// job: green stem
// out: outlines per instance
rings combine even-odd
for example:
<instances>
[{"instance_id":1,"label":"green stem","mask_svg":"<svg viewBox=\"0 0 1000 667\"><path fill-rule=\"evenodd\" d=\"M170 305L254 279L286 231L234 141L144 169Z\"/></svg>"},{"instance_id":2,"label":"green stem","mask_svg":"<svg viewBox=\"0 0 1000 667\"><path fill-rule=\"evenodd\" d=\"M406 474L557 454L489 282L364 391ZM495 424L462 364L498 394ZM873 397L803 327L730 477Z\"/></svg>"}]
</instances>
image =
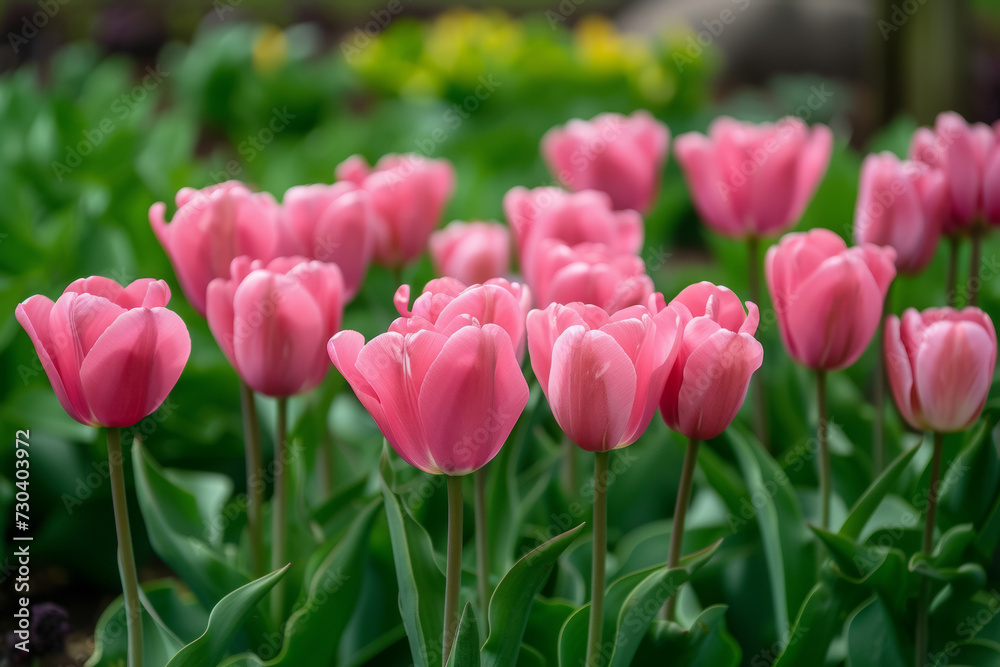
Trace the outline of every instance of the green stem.
<instances>
[{"instance_id":1,"label":"green stem","mask_svg":"<svg viewBox=\"0 0 1000 667\"><path fill-rule=\"evenodd\" d=\"M875 414L873 445L873 462L875 475L878 476L882 471L884 464L885 382L884 330L886 316L892 312L890 300L892 289L891 283L884 300L882 317L879 324L876 345L876 360L874 398Z\"/></svg>"},{"instance_id":2,"label":"green stem","mask_svg":"<svg viewBox=\"0 0 1000 667\"><path fill-rule=\"evenodd\" d=\"M575 501L578 495L579 489L577 479L577 446L564 435L562 441L563 481L569 501Z\"/></svg>"},{"instance_id":3,"label":"green stem","mask_svg":"<svg viewBox=\"0 0 1000 667\"><path fill-rule=\"evenodd\" d=\"M243 422L245 451L247 514L247 524L250 546L250 569L255 579L265 575L265 569L262 514L264 482L261 477L263 468L258 422L254 397L252 389L240 379L240 392Z\"/></svg>"},{"instance_id":4,"label":"green stem","mask_svg":"<svg viewBox=\"0 0 1000 667\"><path fill-rule=\"evenodd\" d=\"M486 505L487 464L475 472L474 477L475 505L475 532L477 561L478 589L480 604L481 622L486 623L488 619L488 610L491 592L489 577L489 541Z\"/></svg>"},{"instance_id":5,"label":"green stem","mask_svg":"<svg viewBox=\"0 0 1000 667\"><path fill-rule=\"evenodd\" d=\"M766 450L770 450L766 416L765 393L763 382L763 372L758 372L753 374L753 406L754 432L758 440ZM747 238L748 258L748 282L750 299L757 307L762 309L759 268L759 240L756 236L752 235Z\"/></svg>"},{"instance_id":6,"label":"green stem","mask_svg":"<svg viewBox=\"0 0 1000 667\"><path fill-rule=\"evenodd\" d=\"M937 499L943 444L943 433L933 433L933 450L929 488L927 512L922 545L922 551L929 557L933 548L933 537L936 515ZM916 667L924 667L928 651L928 636L930 585L930 579L923 576L920 586L918 602L918 615L916 631Z\"/></svg>"},{"instance_id":7,"label":"green stem","mask_svg":"<svg viewBox=\"0 0 1000 667\"><path fill-rule=\"evenodd\" d=\"M820 457L819 465L821 512L820 525L824 530L828 530L832 489L831 480L831 467L827 436L827 409L826 386L826 371L817 369L816 373L817 387L817 401L818 413L817 436Z\"/></svg>"},{"instance_id":8,"label":"green stem","mask_svg":"<svg viewBox=\"0 0 1000 667\"><path fill-rule=\"evenodd\" d=\"M271 569L276 570L286 565L285 537L286 511L285 468L287 464L286 458L287 432L287 397L278 397L277 404L276 432L274 447L274 483L272 503L272 548ZM280 580L271 591L272 615L280 628L284 613L284 584Z\"/></svg>"},{"instance_id":9,"label":"green stem","mask_svg":"<svg viewBox=\"0 0 1000 667\"><path fill-rule=\"evenodd\" d=\"M607 473L609 465L610 451L597 451L595 455L594 483L593 533L591 604L588 635L588 645L585 664L589 667L595 667L600 664L603 623L603 606L605 587L605 577L607 538Z\"/></svg>"},{"instance_id":10,"label":"green stem","mask_svg":"<svg viewBox=\"0 0 1000 667\"><path fill-rule=\"evenodd\" d=\"M444 623L442 665L446 666L454 642L458 624L458 609L461 574L463 519L462 476L448 476L448 526Z\"/></svg>"},{"instance_id":11,"label":"green stem","mask_svg":"<svg viewBox=\"0 0 1000 667\"><path fill-rule=\"evenodd\" d=\"M949 307L954 307L957 302L957 271L959 244L959 238L957 234L954 234L949 237L949 249L946 278L946 302Z\"/></svg>"},{"instance_id":12,"label":"green stem","mask_svg":"<svg viewBox=\"0 0 1000 667\"><path fill-rule=\"evenodd\" d=\"M107 441L112 497L118 545L119 567L123 585L128 641L128 650L127 655L129 667L142 667L143 662L141 609L139 597L138 579L130 531L125 483L124 479L120 429L116 427L107 427Z\"/></svg>"},{"instance_id":13,"label":"green stem","mask_svg":"<svg viewBox=\"0 0 1000 667\"><path fill-rule=\"evenodd\" d=\"M971 249L971 254L969 266L969 274L967 292L967 305L973 306L977 306L978 302L978 295L981 284L979 269L981 261L981 248L984 229L982 224L977 221L973 226L970 233Z\"/></svg>"},{"instance_id":14,"label":"green stem","mask_svg":"<svg viewBox=\"0 0 1000 667\"><path fill-rule=\"evenodd\" d=\"M668 556L668 568L676 568L680 560L684 526L692 489L694 473L696 468L699 445L698 439L690 438L686 450L674 513ZM663 609L663 618L671 621L675 620L676 602L677 596L673 595L667 599Z\"/></svg>"}]
</instances>

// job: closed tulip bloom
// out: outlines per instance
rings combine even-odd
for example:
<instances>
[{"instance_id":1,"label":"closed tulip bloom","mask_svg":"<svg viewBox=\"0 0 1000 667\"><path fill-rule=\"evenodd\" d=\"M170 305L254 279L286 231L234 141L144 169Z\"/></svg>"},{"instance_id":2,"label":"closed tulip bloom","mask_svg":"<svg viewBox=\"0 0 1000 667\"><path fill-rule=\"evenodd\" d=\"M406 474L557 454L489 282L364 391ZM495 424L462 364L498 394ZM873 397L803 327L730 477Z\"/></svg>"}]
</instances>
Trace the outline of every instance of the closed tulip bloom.
<instances>
[{"instance_id":1,"label":"closed tulip bloom","mask_svg":"<svg viewBox=\"0 0 1000 667\"><path fill-rule=\"evenodd\" d=\"M531 295L527 287L501 278L492 279L480 284L467 287L458 280L451 278L442 278L429 281L415 300L411 311L409 307L410 285L400 285L393 300L400 315L390 326L389 330L404 334L426 329L435 329L448 336L458 329L471 323L480 326L489 323L498 325L507 332L515 348L515 352L519 360L523 357L525 346L525 323L527 314L531 308Z\"/></svg>"},{"instance_id":2,"label":"closed tulip bloom","mask_svg":"<svg viewBox=\"0 0 1000 667\"><path fill-rule=\"evenodd\" d=\"M632 209L645 213L650 209L657 195L670 138L668 127L643 110L638 110L630 116L614 113L602 113L588 121L573 119L565 125L550 129L542 139L542 152L550 171L564 185L574 191L592 189L609 194L614 210Z\"/></svg>"},{"instance_id":3,"label":"closed tulip bloom","mask_svg":"<svg viewBox=\"0 0 1000 667\"><path fill-rule=\"evenodd\" d=\"M335 171L338 179L351 182L367 191L371 197L376 214L376 229L375 260L381 264L394 267L409 263L424 253L429 239L454 191L455 181L454 169L447 160L429 159L417 154L391 154L381 158L374 168L368 166L361 156L352 156L338 166Z\"/></svg>"},{"instance_id":4,"label":"closed tulip bloom","mask_svg":"<svg viewBox=\"0 0 1000 667\"><path fill-rule=\"evenodd\" d=\"M917 273L925 268L934 255L939 241L947 203L946 183L943 172L920 163L900 160L890 152L868 155L863 163L854 221L853 235L856 244L870 243L891 247L896 251L895 267L902 273Z\"/></svg>"},{"instance_id":5,"label":"closed tulip bloom","mask_svg":"<svg viewBox=\"0 0 1000 667\"><path fill-rule=\"evenodd\" d=\"M894 266L895 250L868 244L848 248L842 239L830 230L818 228L808 232L788 234L768 250L765 261L766 278L785 348L794 360L814 370L838 370L851 365L860 357L878 328L888 287L897 273Z\"/></svg>"},{"instance_id":6,"label":"closed tulip bloom","mask_svg":"<svg viewBox=\"0 0 1000 667\"><path fill-rule=\"evenodd\" d=\"M718 436L729 426L743 404L752 374L762 365L763 347L754 337L759 321L758 307L747 301L747 313L735 294L728 289L708 282L700 282L685 288L669 304L680 316L682 334L678 353L667 380L660 403L661 415L669 427L691 439L706 440Z\"/></svg>"},{"instance_id":7,"label":"closed tulip bloom","mask_svg":"<svg viewBox=\"0 0 1000 667\"><path fill-rule=\"evenodd\" d=\"M348 381L362 405L366 408L393 449L412 466L432 474L463 475L477 470L492 460L509 435L527 402L529 392L508 333L498 325L469 323L446 334L436 329L423 329L408 334L393 330L375 337L366 344L362 335L354 331L341 331L329 341L328 352L333 364Z\"/></svg>"},{"instance_id":8,"label":"closed tulip bloom","mask_svg":"<svg viewBox=\"0 0 1000 667\"><path fill-rule=\"evenodd\" d=\"M213 280L208 291L208 324L218 344L238 374L253 390L275 397L285 397L311 390L322 381L330 367L324 346L331 336L339 330L345 301L342 275L337 265L298 257L282 257L267 263L239 256L232 262L230 278Z\"/></svg>"},{"instance_id":9,"label":"closed tulip bloom","mask_svg":"<svg viewBox=\"0 0 1000 667\"><path fill-rule=\"evenodd\" d=\"M887 317L884 344L887 371L896 403L904 419L916 429L945 433L961 431L973 424L982 412L993 378L997 353L997 338L993 323L987 314L975 307L967 307L959 311L951 308L932 308L920 312L912 308L905 310L901 321L896 315Z\"/></svg>"},{"instance_id":10,"label":"closed tulip bloom","mask_svg":"<svg viewBox=\"0 0 1000 667\"><path fill-rule=\"evenodd\" d=\"M636 254L642 249L644 228L641 216L634 210L613 211L609 196L594 189L573 193L554 187L542 187L529 190L522 187L515 187L506 194L503 201L504 212L516 239L522 272L530 281L529 274L534 265L533 253L538 244L547 239L558 240L571 247L584 243L600 243L620 253Z\"/></svg>"},{"instance_id":11,"label":"closed tulip bloom","mask_svg":"<svg viewBox=\"0 0 1000 667\"><path fill-rule=\"evenodd\" d=\"M439 275L453 277L467 284L476 284L507 275L510 270L510 236L508 226L499 223L454 221L441 230L436 231L431 235L429 245L431 258L436 271Z\"/></svg>"},{"instance_id":12,"label":"closed tulip bloom","mask_svg":"<svg viewBox=\"0 0 1000 667\"><path fill-rule=\"evenodd\" d=\"M282 212L285 223L295 238L298 253L307 258L337 264L343 276L345 288L345 297L349 300L357 293L373 255L375 239L375 212L367 192L350 183L339 183L332 185L319 184L292 187L283 195Z\"/></svg>"},{"instance_id":13,"label":"closed tulip bloom","mask_svg":"<svg viewBox=\"0 0 1000 667\"><path fill-rule=\"evenodd\" d=\"M1000 173L992 170L987 181L987 168L989 160L997 144L995 133L991 127L982 123L969 124L957 113L951 111L938 114L933 130L920 127L914 134L910 148L910 158L940 169L945 175L948 203L948 210L943 227L944 234L951 234L968 229L984 212L986 193L1000 186Z\"/></svg>"},{"instance_id":14,"label":"closed tulip bloom","mask_svg":"<svg viewBox=\"0 0 1000 667\"><path fill-rule=\"evenodd\" d=\"M651 421L679 347L680 319L676 311L668 307L655 314L640 304L611 314L593 305L574 303L567 305L552 304L544 310L532 310L527 321L529 354L534 372L557 421L570 440L587 451L606 451L631 444L641 436Z\"/></svg>"},{"instance_id":15,"label":"closed tulip bloom","mask_svg":"<svg viewBox=\"0 0 1000 667\"><path fill-rule=\"evenodd\" d=\"M204 316L206 312L206 296L208 285L215 278L228 277L230 264L235 257L244 255L267 262L281 254L284 247L280 232L280 213L278 205L270 194L252 192L239 181L229 181L202 189L183 188L176 195L177 212L169 225L164 220L165 205L159 201L150 208L149 217L152 229L171 262L185 296L198 313Z\"/></svg>"},{"instance_id":16,"label":"closed tulip bloom","mask_svg":"<svg viewBox=\"0 0 1000 667\"><path fill-rule=\"evenodd\" d=\"M139 422L159 407L177 382L190 354L191 344L188 330L179 316L166 308L171 293L163 280L139 279L124 287L109 278L91 277L72 282L55 302L42 295L34 295L16 307L16 318L30 337L59 402L69 415L81 423L92 426L127 427Z\"/></svg>"},{"instance_id":17,"label":"closed tulip bloom","mask_svg":"<svg viewBox=\"0 0 1000 667\"><path fill-rule=\"evenodd\" d=\"M638 256L616 252L604 245L586 243L571 247L552 239L546 239L539 244L534 267L525 274L531 276L529 284L539 306L544 307L553 303L568 304L576 301L596 305L611 312L633 305L645 304L653 291L653 282L646 273L644 261Z\"/></svg>"},{"instance_id":18,"label":"closed tulip bloom","mask_svg":"<svg viewBox=\"0 0 1000 667\"><path fill-rule=\"evenodd\" d=\"M737 238L777 235L793 227L802 215L827 169L832 148L832 134L826 126L817 124L811 128L798 118L788 117L776 123L748 123L722 116L711 123L707 136L693 131L676 138L674 152L699 215L708 226L721 235Z\"/></svg>"}]
</instances>

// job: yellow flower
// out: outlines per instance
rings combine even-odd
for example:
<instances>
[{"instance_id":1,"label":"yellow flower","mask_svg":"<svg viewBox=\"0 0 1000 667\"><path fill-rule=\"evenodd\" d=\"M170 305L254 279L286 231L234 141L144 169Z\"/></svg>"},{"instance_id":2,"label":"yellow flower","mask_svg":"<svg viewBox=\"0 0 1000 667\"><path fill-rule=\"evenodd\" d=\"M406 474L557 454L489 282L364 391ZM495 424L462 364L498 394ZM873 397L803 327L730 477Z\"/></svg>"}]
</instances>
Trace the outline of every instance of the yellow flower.
<instances>
[{"instance_id":1,"label":"yellow flower","mask_svg":"<svg viewBox=\"0 0 1000 667\"><path fill-rule=\"evenodd\" d=\"M259 74L269 73L281 68L286 63L288 56L288 46L285 34L279 27L268 25L262 28L253 45L253 68Z\"/></svg>"},{"instance_id":2,"label":"yellow flower","mask_svg":"<svg viewBox=\"0 0 1000 667\"><path fill-rule=\"evenodd\" d=\"M582 19L576 28L574 38L577 54L584 66L597 72L607 74L630 71L635 72L653 60L649 46L641 37L620 34L612 22L603 16L589 15Z\"/></svg>"}]
</instances>

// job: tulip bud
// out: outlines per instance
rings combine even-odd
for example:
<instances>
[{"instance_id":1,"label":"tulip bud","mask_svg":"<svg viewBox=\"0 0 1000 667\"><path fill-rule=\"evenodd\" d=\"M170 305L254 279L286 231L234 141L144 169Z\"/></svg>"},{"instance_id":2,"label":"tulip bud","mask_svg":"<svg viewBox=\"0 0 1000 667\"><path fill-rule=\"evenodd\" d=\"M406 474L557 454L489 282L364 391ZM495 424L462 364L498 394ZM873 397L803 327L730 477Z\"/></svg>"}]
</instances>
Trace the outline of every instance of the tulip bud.
<instances>
[{"instance_id":1,"label":"tulip bud","mask_svg":"<svg viewBox=\"0 0 1000 667\"><path fill-rule=\"evenodd\" d=\"M479 284L493 278L501 278L510 272L510 236L508 226L498 223L476 222L467 223L456 221L451 223L441 230L435 231L430 238L430 255L436 271L439 275L453 277L466 284Z\"/></svg>"}]
</instances>

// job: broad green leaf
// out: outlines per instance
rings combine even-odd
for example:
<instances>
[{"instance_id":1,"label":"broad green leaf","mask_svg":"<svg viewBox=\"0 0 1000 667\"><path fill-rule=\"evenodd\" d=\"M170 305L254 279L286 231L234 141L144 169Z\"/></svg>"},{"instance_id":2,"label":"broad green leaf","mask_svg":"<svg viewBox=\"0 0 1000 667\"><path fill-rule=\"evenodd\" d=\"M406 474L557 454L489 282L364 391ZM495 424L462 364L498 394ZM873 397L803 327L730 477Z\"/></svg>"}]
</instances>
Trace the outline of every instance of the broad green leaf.
<instances>
[{"instance_id":1,"label":"broad green leaf","mask_svg":"<svg viewBox=\"0 0 1000 667\"><path fill-rule=\"evenodd\" d=\"M905 635L901 636L889 612L878 597L872 597L852 613L847 622L848 664L852 667L909 667L910 663L907 659L901 644L908 639Z\"/></svg>"},{"instance_id":2,"label":"broad green leaf","mask_svg":"<svg viewBox=\"0 0 1000 667\"><path fill-rule=\"evenodd\" d=\"M838 533L842 536L852 540L857 540L865 526L887 494L893 490L900 477L907 467L920 447L919 443L900 455L873 483L865 492L850 511Z\"/></svg>"},{"instance_id":3,"label":"broad green leaf","mask_svg":"<svg viewBox=\"0 0 1000 667\"><path fill-rule=\"evenodd\" d=\"M954 647L950 652L942 652L934 667L991 667L1000 664L1000 643L987 640L977 639Z\"/></svg>"},{"instance_id":4,"label":"broad green leaf","mask_svg":"<svg viewBox=\"0 0 1000 667\"><path fill-rule=\"evenodd\" d=\"M577 608L565 601L545 598L537 596L531 607L528 621L524 635L524 642L537 650L547 664L558 665L559 656L559 632L553 632L553 628L561 628Z\"/></svg>"},{"instance_id":5,"label":"broad green leaf","mask_svg":"<svg viewBox=\"0 0 1000 667\"><path fill-rule=\"evenodd\" d=\"M397 495L393 492L391 484L394 478L389 461L388 444L384 444L380 467L380 483L384 498L400 595L400 610L409 641L414 664L418 667L436 667L441 662L442 650L443 620L445 576L436 563L432 543L425 529L410 516Z\"/></svg>"},{"instance_id":6,"label":"broad green leaf","mask_svg":"<svg viewBox=\"0 0 1000 667\"><path fill-rule=\"evenodd\" d=\"M1000 483L1000 430L998 426L1000 411L990 410L968 435L967 443L944 472L938 507L939 520L945 525L969 522L981 527L985 522L998 495L997 490Z\"/></svg>"},{"instance_id":7,"label":"broad green leaf","mask_svg":"<svg viewBox=\"0 0 1000 667\"><path fill-rule=\"evenodd\" d=\"M894 613L904 613L908 601L918 585L917 578L910 575L906 562L906 556L900 549L877 546L859 545L838 534L812 527L813 531L825 545L832 559L832 568L843 581L863 587L857 593L865 591L878 594L890 607Z\"/></svg>"},{"instance_id":8,"label":"broad green leaf","mask_svg":"<svg viewBox=\"0 0 1000 667\"><path fill-rule=\"evenodd\" d=\"M549 540L522 557L503 578L494 592L489 605L489 635L483 647L483 665L500 667L513 664L517 661L517 654L525 632L534 598L546 581L551 570L564 550L578 537L583 528L583 524Z\"/></svg>"},{"instance_id":9,"label":"broad green leaf","mask_svg":"<svg viewBox=\"0 0 1000 667\"><path fill-rule=\"evenodd\" d=\"M772 667L786 667L821 666L825 664L831 643L842 631L847 614L852 610L864 599L865 595L860 588L848 583L836 580L832 582L823 581L814 587L805 601L788 636L780 640L781 652Z\"/></svg>"},{"instance_id":10,"label":"broad green leaf","mask_svg":"<svg viewBox=\"0 0 1000 667\"><path fill-rule=\"evenodd\" d=\"M255 612L255 607L268 593L288 569L286 566L233 591L222 599L211 612L205 632L195 641L185 646L167 663L168 667L200 667L204 665L217 664L226 653L233 638L250 615Z\"/></svg>"},{"instance_id":11,"label":"broad green leaf","mask_svg":"<svg viewBox=\"0 0 1000 667\"><path fill-rule=\"evenodd\" d=\"M587 603L572 613L566 620L560 629L558 638L559 646L559 667L578 667L585 664L588 639L588 629L590 609L590 603Z\"/></svg>"},{"instance_id":12,"label":"broad green leaf","mask_svg":"<svg viewBox=\"0 0 1000 667\"><path fill-rule=\"evenodd\" d=\"M456 638L447 662L447 667L477 667L481 664L479 646L479 631L471 603L466 603L459 621Z\"/></svg>"},{"instance_id":13,"label":"broad green leaf","mask_svg":"<svg viewBox=\"0 0 1000 667\"><path fill-rule=\"evenodd\" d=\"M522 644L521 649L518 655L517 667L546 667L547 662L542 653L531 646L527 644Z\"/></svg>"},{"instance_id":14,"label":"broad green leaf","mask_svg":"<svg viewBox=\"0 0 1000 667\"><path fill-rule=\"evenodd\" d=\"M770 582L774 607L775 625L785 636L790 625L790 611L800 608L815 580L816 564L816 547L807 529L800 505L787 475L761 446L744 435L737 424L726 431L746 480L760 529Z\"/></svg>"},{"instance_id":15,"label":"broad green leaf","mask_svg":"<svg viewBox=\"0 0 1000 667\"><path fill-rule=\"evenodd\" d=\"M655 621L649 633L641 643L632 664L639 665L659 664L665 656L670 656L670 666L675 667L738 667L742 654L739 644L729 633L725 624L725 612L727 608L723 604L706 608L694 621L689 631L677 624L663 620Z\"/></svg>"}]
</instances>

